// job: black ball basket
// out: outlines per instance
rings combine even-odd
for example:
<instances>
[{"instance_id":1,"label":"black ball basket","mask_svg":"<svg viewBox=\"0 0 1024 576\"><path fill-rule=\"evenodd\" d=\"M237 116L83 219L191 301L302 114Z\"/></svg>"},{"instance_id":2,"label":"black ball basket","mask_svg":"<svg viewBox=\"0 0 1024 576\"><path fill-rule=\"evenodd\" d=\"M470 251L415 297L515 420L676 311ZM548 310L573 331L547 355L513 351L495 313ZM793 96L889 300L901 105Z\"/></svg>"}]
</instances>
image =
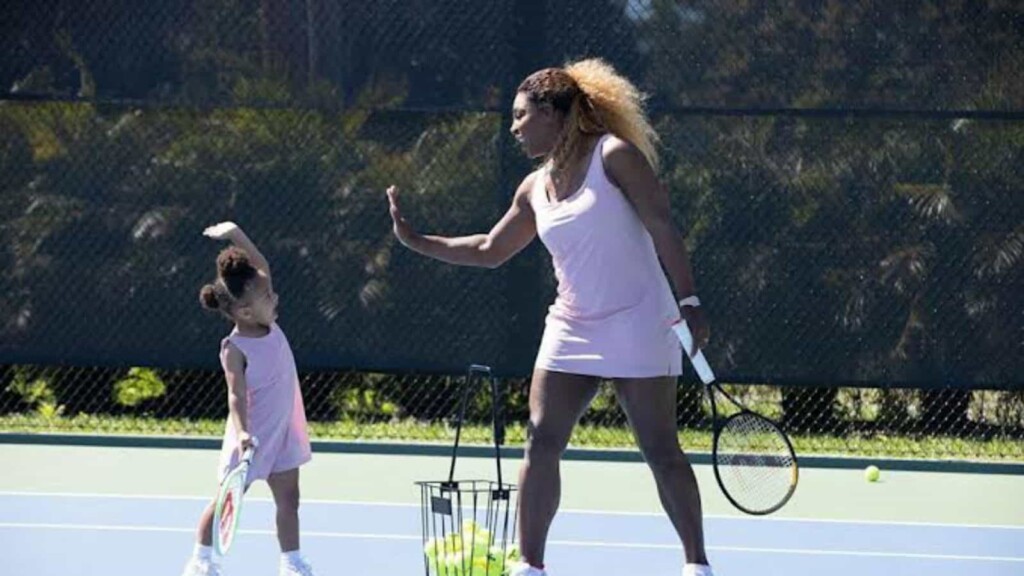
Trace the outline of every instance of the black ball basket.
<instances>
[{"instance_id":1,"label":"black ball basket","mask_svg":"<svg viewBox=\"0 0 1024 576\"><path fill-rule=\"evenodd\" d=\"M515 486L502 481L500 446L504 444L503 395L488 366L471 365L463 385L448 479L441 481L421 481L416 483L420 488L424 563L427 576L502 576L508 573L511 563L519 561L519 552L515 544L516 512ZM491 393L496 472L496 480L469 479L455 480L455 471L461 430L471 394L481 382L490 384Z\"/></svg>"}]
</instances>

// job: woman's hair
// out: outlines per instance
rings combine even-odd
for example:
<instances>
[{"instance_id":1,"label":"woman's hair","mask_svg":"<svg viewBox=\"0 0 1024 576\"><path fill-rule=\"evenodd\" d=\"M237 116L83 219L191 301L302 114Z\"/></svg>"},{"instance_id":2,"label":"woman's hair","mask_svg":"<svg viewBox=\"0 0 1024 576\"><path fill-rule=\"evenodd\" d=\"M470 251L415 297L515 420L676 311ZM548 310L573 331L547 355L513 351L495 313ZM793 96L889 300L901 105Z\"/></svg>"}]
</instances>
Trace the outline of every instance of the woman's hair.
<instances>
[{"instance_id":1,"label":"woman's hair","mask_svg":"<svg viewBox=\"0 0 1024 576\"><path fill-rule=\"evenodd\" d=\"M609 132L633 144L646 158L654 170L658 170L657 134L649 122L644 109L646 95L605 61L594 58L569 63L561 68L547 68L531 74L519 85L518 92L525 93L534 104L547 103L567 117L565 127L548 157L556 164L562 164L577 153L584 135Z\"/></svg>"},{"instance_id":2,"label":"woman's hair","mask_svg":"<svg viewBox=\"0 0 1024 576\"><path fill-rule=\"evenodd\" d=\"M239 300L243 297L249 282L258 276L258 271L252 264L248 254L242 249L235 246L231 246L221 251L217 258L217 278L213 283L204 285L200 291L200 303L205 309L220 311L229 316L232 310Z\"/></svg>"}]
</instances>

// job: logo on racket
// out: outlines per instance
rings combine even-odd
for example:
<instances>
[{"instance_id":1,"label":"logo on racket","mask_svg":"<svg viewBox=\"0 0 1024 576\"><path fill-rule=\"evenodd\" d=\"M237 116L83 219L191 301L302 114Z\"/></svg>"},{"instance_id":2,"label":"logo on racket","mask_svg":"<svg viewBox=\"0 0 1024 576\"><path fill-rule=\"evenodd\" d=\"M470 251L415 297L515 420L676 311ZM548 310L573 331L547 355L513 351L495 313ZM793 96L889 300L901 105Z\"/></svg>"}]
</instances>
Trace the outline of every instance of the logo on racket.
<instances>
[{"instance_id":1,"label":"logo on racket","mask_svg":"<svg viewBox=\"0 0 1024 576\"><path fill-rule=\"evenodd\" d=\"M215 541L215 547L218 554L225 555L231 546L238 527L240 514L247 482L249 469L257 442L253 437L253 445L246 449L242 456L241 461L230 471L222 482L215 505L213 524L217 531L217 537Z\"/></svg>"},{"instance_id":2,"label":"logo on racket","mask_svg":"<svg viewBox=\"0 0 1024 576\"><path fill-rule=\"evenodd\" d=\"M234 520L235 511L233 493L229 492L227 495L223 504L220 521L219 530L222 535L222 537L225 541L230 540L231 533L229 531L233 524Z\"/></svg>"}]
</instances>

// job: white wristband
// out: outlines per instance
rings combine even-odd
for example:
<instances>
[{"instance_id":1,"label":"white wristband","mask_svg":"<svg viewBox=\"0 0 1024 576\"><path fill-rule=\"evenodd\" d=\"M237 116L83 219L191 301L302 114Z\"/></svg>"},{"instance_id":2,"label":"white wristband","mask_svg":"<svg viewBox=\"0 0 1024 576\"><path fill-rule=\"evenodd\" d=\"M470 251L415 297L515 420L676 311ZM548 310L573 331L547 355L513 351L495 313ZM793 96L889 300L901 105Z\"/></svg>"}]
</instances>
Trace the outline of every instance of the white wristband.
<instances>
[{"instance_id":1,"label":"white wristband","mask_svg":"<svg viewBox=\"0 0 1024 576\"><path fill-rule=\"evenodd\" d=\"M700 299L695 295L691 295L679 300L678 305L680 308L688 306L693 307L699 307L701 304Z\"/></svg>"}]
</instances>

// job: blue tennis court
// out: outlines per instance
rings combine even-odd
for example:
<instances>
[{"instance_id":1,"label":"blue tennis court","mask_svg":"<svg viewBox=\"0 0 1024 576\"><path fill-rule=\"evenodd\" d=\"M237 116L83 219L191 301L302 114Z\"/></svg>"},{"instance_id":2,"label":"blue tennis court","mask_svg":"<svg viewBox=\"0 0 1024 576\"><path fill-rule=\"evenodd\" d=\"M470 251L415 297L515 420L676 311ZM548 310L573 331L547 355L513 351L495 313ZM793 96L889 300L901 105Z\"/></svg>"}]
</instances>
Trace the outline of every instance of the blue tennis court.
<instances>
[{"instance_id":1,"label":"blue tennis court","mask_svg":"<svg viewBox=\"0 0 1024 576\"><path fill-rule=\"evenodd\" d=\"M794 500L770 518L741 516L720 493L707 464L695 467L705 509L708 550L718 576L755 574L814 575L908 574L994 576L1024 574L1024 476L1017 474L943 474L885 469L881 483L864 483L860 469L805 468ZM216 450L0 444L0 460L6 465L0 479L0 574L44 576L179 576L193 545L195 525L212 489ZM424 574L419 498L414 482L447 475L447 457L319 452L302 471L302 548L320 576L414 576ZM553 576L632 574L679 576L683 551L659 503L644 463L567 460L562 463L562 507L552 529L546 560ZM247 501L238 540L223 562L224 575L273 576L278 568L278 549L273 530L273 505L264 484L255 484ZM460 458L456 478L488 478L495 470L491 458ZM502 460L505 473L512 476L519 462Z\"/></svg>"},{"instance_id":2,"label":"blue tennis court","mask_svg":"<svg viewBox=\"0 0 1024 576\"><path fill-rule=\"evenodd\" d=\"M856 575L875 573L1008 576L1024 573L1024 526L854 520L763 518L710 514L705 522L709 554L718 574ZM127 576L141 573L173 576L178 574L192 546L195 521L206 500L202 496L19 491L0 492L0 551L7 565L3 573L45 576L92 575ZM379 576L423 574L419 506L410 502L389 503L312 499L304 501L301 513L304 550L321 575ZM552 575L624 574L677 575L682 559L681 549L666 518L659 513L564 509L552 528L547 561ZM236 546L223 563L225 574L275 575L277 557L271 500L254 493L244 513Z\"/></svg>"}]
</instances>

